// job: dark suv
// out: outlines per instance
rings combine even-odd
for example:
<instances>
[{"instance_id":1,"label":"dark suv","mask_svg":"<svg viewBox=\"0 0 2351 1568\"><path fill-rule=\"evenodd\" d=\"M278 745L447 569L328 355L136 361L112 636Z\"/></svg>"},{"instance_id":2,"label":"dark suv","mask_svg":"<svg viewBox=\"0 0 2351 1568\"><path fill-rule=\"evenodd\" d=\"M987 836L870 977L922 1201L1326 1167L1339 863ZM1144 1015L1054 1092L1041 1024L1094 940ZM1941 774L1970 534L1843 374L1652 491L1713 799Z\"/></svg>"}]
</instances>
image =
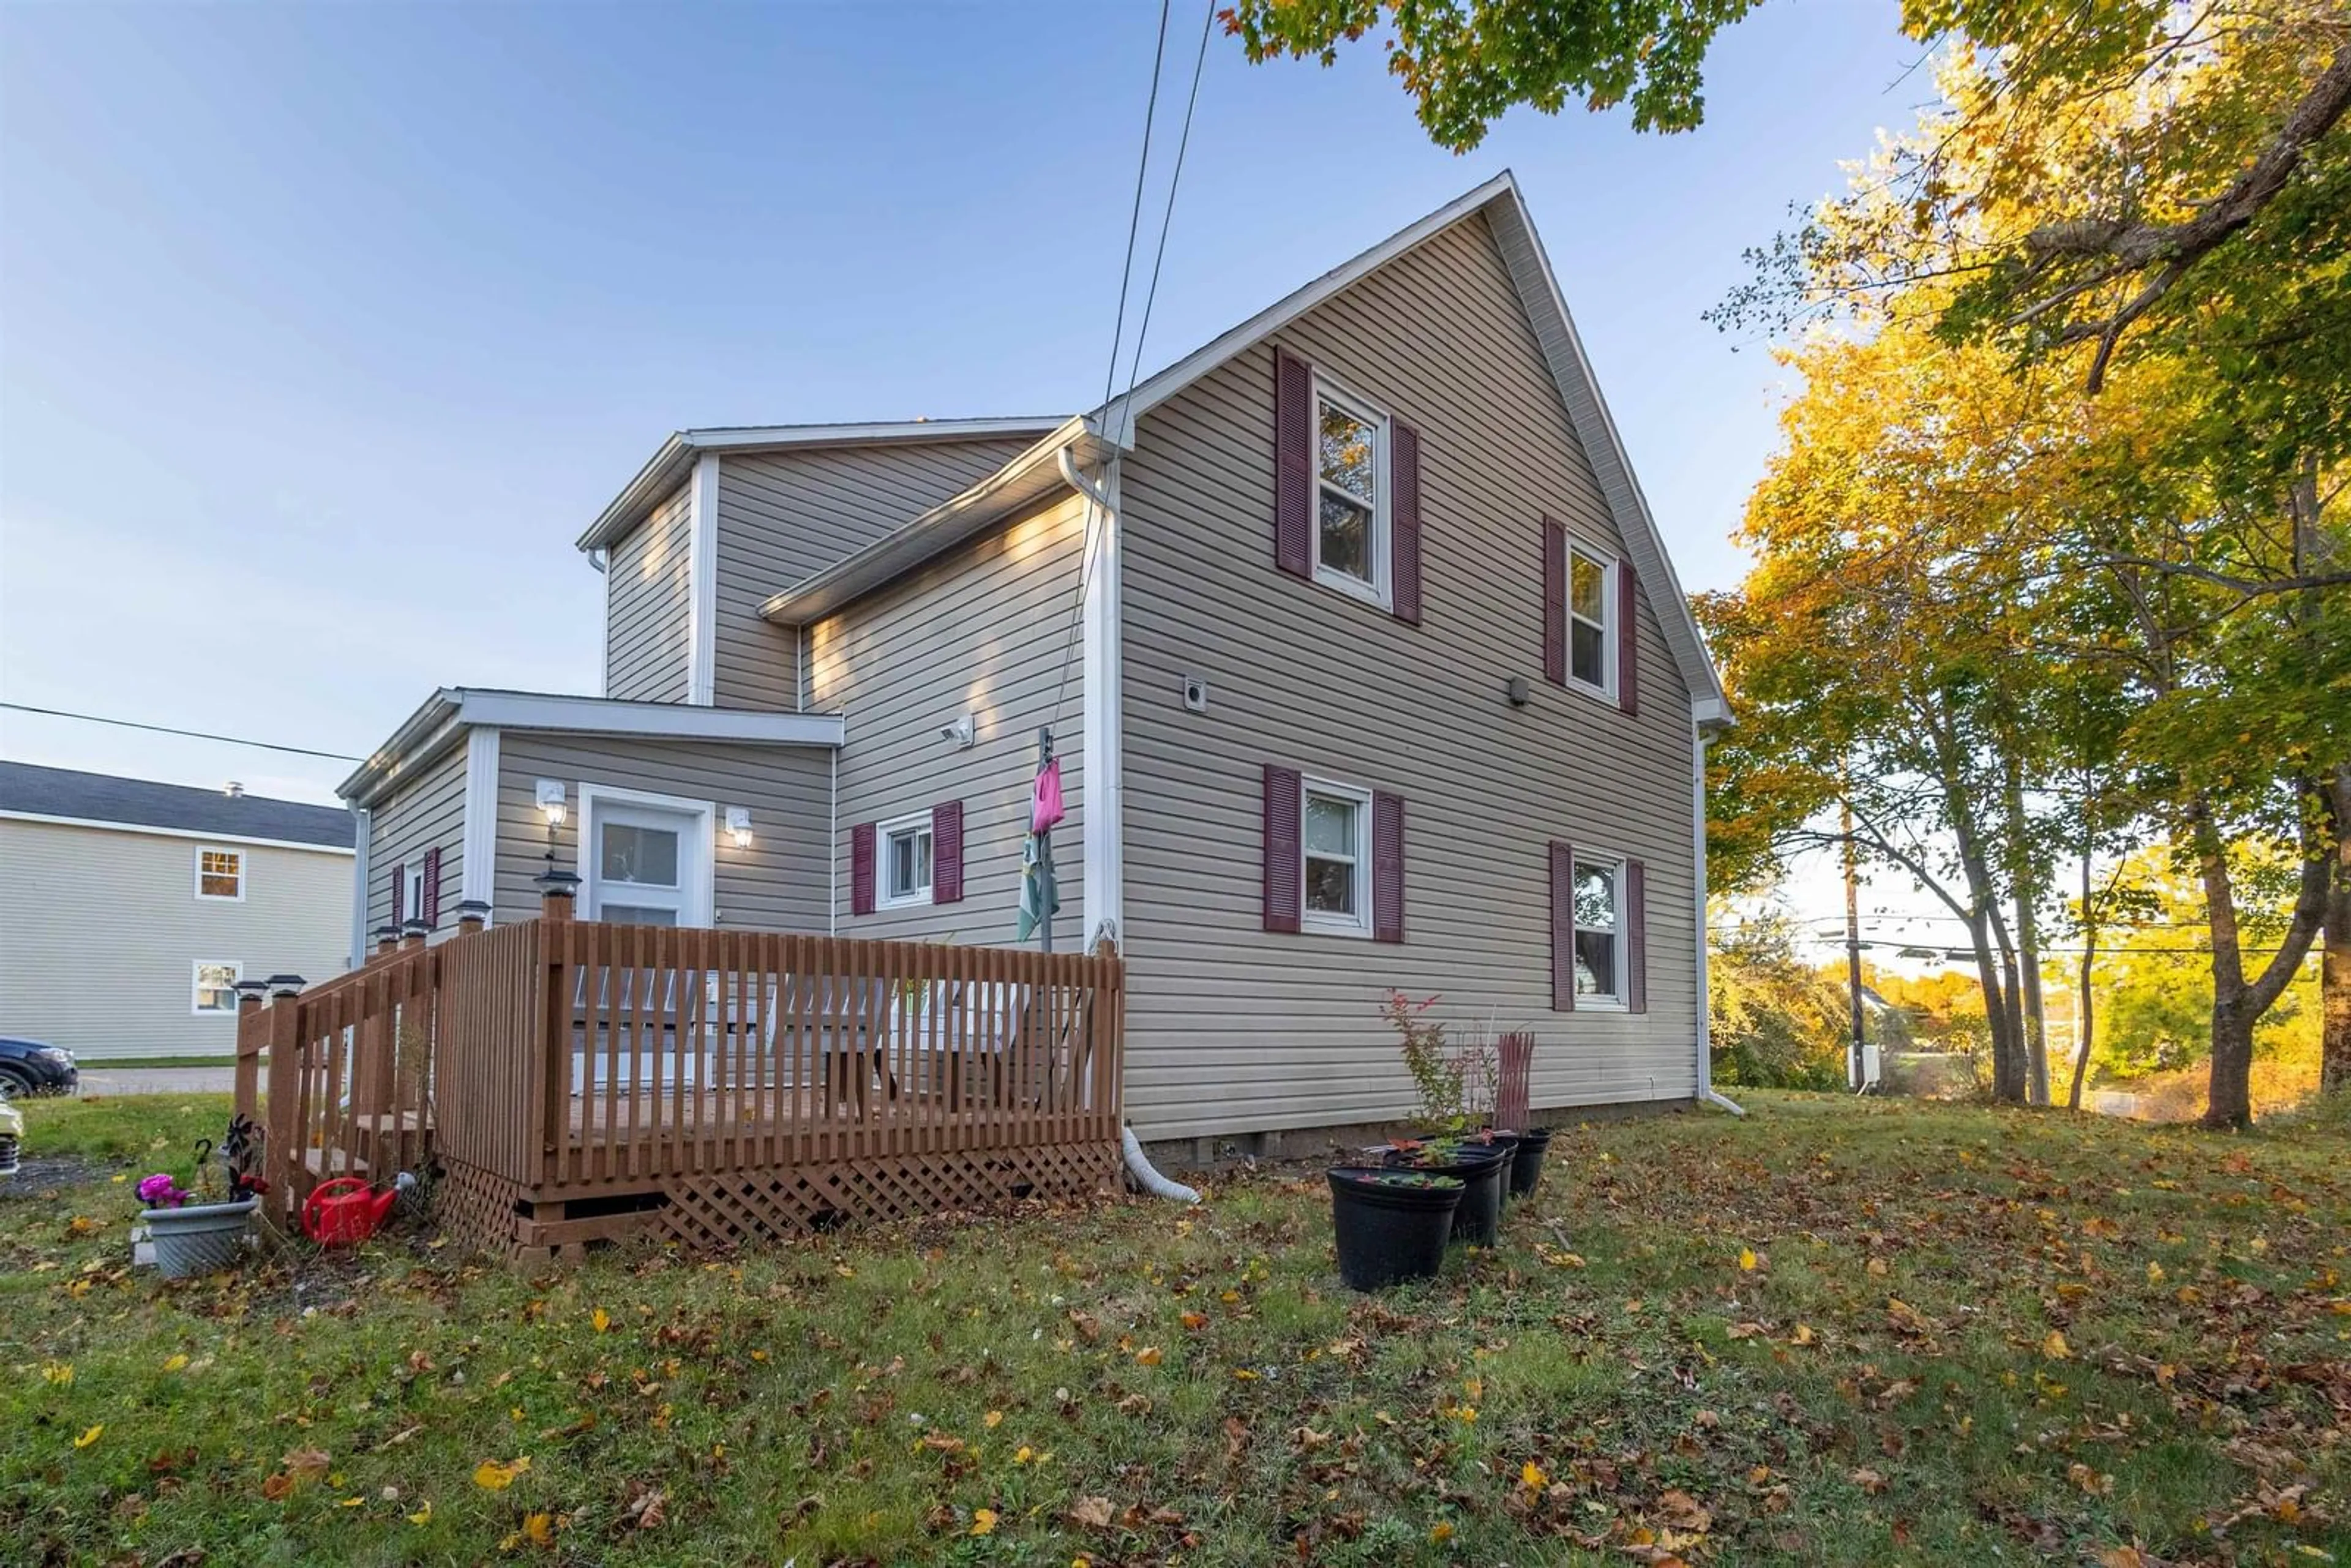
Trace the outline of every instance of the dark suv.
<instances>
[{"instance_id":1,"label":"dark suv","mask_svg":"<svg viewBox=\"0 0 2351 1568\"><path fill-rule=\"evenodd\" d=\"M0 1085L11 1095L72 1094L78 1082L78 1070L71 1051L24 1038L0 1037Z\"/></svg>"}]
</instances>

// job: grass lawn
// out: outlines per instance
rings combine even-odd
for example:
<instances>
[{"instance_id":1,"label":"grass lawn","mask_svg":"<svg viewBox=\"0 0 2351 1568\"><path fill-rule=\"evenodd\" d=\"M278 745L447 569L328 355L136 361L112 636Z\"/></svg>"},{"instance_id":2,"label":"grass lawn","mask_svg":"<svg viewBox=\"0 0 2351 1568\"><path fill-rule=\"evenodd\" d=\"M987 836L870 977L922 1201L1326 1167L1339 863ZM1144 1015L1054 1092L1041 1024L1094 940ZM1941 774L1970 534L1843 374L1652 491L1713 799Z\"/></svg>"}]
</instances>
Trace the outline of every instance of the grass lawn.
<instances>
[{"instance_id":1,"label":"grass lawn","mask_svg":"<svg viewBox=\"0 0 2351 1568\"><path fill-rule=\"evenodd\" d=\"M32 1563L2351 1563L2351 1140L2341 1119L2232 1138L2060 1115L1759 1093L1747 1120L1696 1114L1569 1129L1552 1145L1544 1193L1514 1211L1496 1253L1458 1258L1437 1284L1367 1300L1337 1286L1320 1176L1292 1171L1229 1181L1193 1211L1153 1201L950 1219L823 1238L711 1263L643 1252L538 1271L471 1263L413 1236L174 1288L123 1268L131 1179L224 1117L217 1099L26 1104L32 1153L70 1157L0 1197L0 1558Z\"/></svg>"}]
</instances>

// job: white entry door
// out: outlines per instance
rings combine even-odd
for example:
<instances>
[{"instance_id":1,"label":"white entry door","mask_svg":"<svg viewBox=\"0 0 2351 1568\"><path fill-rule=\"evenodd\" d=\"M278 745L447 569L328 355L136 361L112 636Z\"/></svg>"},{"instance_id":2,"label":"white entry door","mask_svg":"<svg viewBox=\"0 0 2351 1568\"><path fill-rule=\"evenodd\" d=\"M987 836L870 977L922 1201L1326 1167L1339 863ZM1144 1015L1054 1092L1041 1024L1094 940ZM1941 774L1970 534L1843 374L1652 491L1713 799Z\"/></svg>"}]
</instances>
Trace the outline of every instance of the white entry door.
<instances>
[{"instance_id":1,"label":"white entry door","mask_svg":"<svg viewBox=\"0 0 2351 1568\"><path fill-rule=\"evenodd\" d=\"M588 916L601 922L672 926L709 925L712 827L708 808L674 808L585 791Z\"/></svg>"}]
</instances>

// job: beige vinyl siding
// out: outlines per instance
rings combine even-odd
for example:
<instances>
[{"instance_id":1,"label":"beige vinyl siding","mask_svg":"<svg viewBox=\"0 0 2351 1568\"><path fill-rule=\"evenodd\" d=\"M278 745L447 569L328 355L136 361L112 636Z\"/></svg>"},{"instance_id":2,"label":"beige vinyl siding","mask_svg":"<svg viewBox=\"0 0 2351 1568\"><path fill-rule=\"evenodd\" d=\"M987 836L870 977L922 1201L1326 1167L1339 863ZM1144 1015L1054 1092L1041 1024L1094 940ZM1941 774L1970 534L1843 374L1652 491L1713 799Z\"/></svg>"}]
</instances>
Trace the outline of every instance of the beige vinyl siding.
<instances>
[{"instance_id":1,"label":"beige vinyl siding","mask_svg":"<svg viewBox=\"0 0 2351 1568\"><path fill-rule=\"evenodd\" d=\"M641 739L505 730L501 731L494 907L498 921L537 915L542 895L532 881L546 869L547 827L535 801L535 782L543 777L562 781L571 810L558 834L556 852L562 868L581 873L580 789L583 783L710 802L718 808L711 847L715 914L720 928L820 934L826 930L831 748ZM753 844L738 850L724 830L724 807L747 807L753 822Z\"/></svg>"},{"instance_id":2,"label":"beige vinyl siding","mask_svg":"<svg viewBox=\"0 0 2351 1568\"><path fill-rule=\"evenodd\" d=\"M84 1059L235 1052L235 1016L193 1014L195 962L240 962L246 979L292 972L315 984L343 972L349 938L353 858L350 852L222 842L244 855L244 900L198 900L194 895L196 857L206 841L122 830L0 820L0 877L13 895L0 903L0 1032L64 1047Z\"/></svg>"},{"instance_id":3,"label":"beige vinyl siding","mask_svg":"<svg viewBox=\"0 0 2351 1568\"><path fill-rule=\"evenodd\" d=\"M1085 511L1079 497L1064 495L809 629L812 708L846 713L847 742L841 755L838 911L843 936L952 940L963 945L1013 946L1039 727L1052 721L1069 813L1054 837L1061 910L1053 928L1057 948L1072 951L1081 940L1081 654L1070 643ZM965 895L959 903L851 915L851 829L921 811L950 799L963 803ZM964 713L977 715L976 744L966 751L941 737L940 729Z\"/></svg>"},{"instance_id":4,"label":"beige vinyl siding","mask_svg":"<svg viewBox=\"0 0 2351 1568\"><path fill-rule=\"evenodd\" d=\"M1273 346L1254 347L1146 415L1123 471L1126 942L1131 965L1128 1104L1139 1130L1158 1137L1343 1124L1406 1115L1415 1099L1378 1009L1387 987L1443 998L1437 1015L1459 1030L1533 1028L1536 1106L1687 1098L1695 1090L1694 894L1687 697L1650 605L1639 608L1640 717L1542 681L1541 514L1551 513L1584 544L1615 554L1618 538L1485 220L1479 216L1447 230L1282 329L1279 340L1422 435L1424 625L1411 628L1377 609L1279 571L1273 558ZM1261 930L1261 768L1269 761L1405 797L1406 940L1402 944ZM1551 1011L1547 840L1646 862L1647 1014ZM1178 682L1192 674L1211 683L1207 714L1184 711ZM1530 680L1533 700L1513 710L1503 691L1513 675Z\"/></svg>"},{"instance_id":5,"label":"beige vinyl siding","mask_svg":"<svg viewBox=\"0 0 2351 1568\"><path fill-rule=\"evenodd\" d=\"M620 699L681 702L687 700L691 582L691 483L659 506L611 549L606 571L605 695Z\"/></svg>"},{"instance_id":6,"label":"beige vinyl siding","mask_svg":"<svg viewBox=\"0 0 2351 1568\"><path fill-rule=\"evenodd\" d=\"M1017 439L962 442L919 442L724 456L719 467L716 542L715 700L718 706L789 709L798 706L797 632L764 622L758 612L766 599L812 576L991 474L1029 444Z\"/></svg>"},{"instance_id":7,"label":"beige vinyl siding","mask_svg":"<svg viewBox=\"0 0 2351 1568\"><path fill-rule=\"evenodd\" d=\"M439 934L455 933L457 903L462 895L467 748L462 738L457 745L415 770L413 776L380 799L371 812L367 923L370 934L391 918L394 869L420 862L428 848L440 849Z\"/></svg>"}]
</instances>

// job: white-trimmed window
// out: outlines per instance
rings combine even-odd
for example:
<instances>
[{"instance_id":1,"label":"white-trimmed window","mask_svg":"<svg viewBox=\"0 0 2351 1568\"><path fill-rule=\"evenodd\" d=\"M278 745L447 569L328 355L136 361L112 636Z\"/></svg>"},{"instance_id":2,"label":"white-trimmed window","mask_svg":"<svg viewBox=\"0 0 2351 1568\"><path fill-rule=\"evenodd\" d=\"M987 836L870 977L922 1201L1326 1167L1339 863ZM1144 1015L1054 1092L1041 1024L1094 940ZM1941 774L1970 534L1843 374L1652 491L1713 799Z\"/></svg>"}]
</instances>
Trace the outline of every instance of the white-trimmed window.
<instances>
[{"instance_id":1,"label":"white-trimmed window","mask_svg":"<svg viewBox=\"0 0 2351 1568\"><path fill-rule=\"evenodd\" d=\"M1390 596L1389 422L1387 416L1318 378L1314 386L1316 504L1313 535L1313 575L1319 582L1386 606Z\"/></svg>"},{"instance_id":2,"label":"white-trimmed window","mask_svg":"<svg viewBox=\"0 0 2351 1568\"><path fill-rule=\"evenodd\" d=\"M196 1016L232 1014L236 1010L237 998L235 987L242 977L242 964L238 961L197 960L193 965L192 1013Z\"/></svg>"},{"instance_id":3,"label":"white-trimmed window","mask_svg":"<svg viewBox=\"0 0 2351 1568\"><path fill-rule=\"evenodd\" d=\"M1303 781L1300 841L1303 863L1301 924L1305 929L1342 935L1370 936L1373 929L1371 888L1373 805L1372 792L1356 787L1310 778Z\"/></svg>"},{"instance_id":4,"label":"white-trimmed window","mask_svg":"<svg viewBox=\"0 0 2351 1568\"><path fill-rule=\"evenodd\" d=\"M877 904L883 908L927 904L933 903L935 847L934 813L926 811L880 823L875 830L879 857Z\"/></svg>"},{"instance_id":5,"label":"white-trimmed window","mask_svg":"<svg viewBox=\"0 0 2351 1568\"><path fill-rule=\"evenodd\" d=\"M1586 861L1579 852L1573 869L1574 986L1577 1005L1621 1005L1625 998L1625 965L1623 865L1614 861Z\"/></svg>"},{"instance_id":6,"label":"white-trimmed window","mask_svg":"<svg viewBox=\"0 0 2351 1568\"><path fill-rule=\"evenodd\" d=\"M242 901L245 895L243 850L225 846L199 845L195 852L194 896L202 900Z\"/></svg>"},{"instance_id":7,"label":"white-trimmed window","mask_svg":"<svg viewBox=\"0 0 2351 1568\"><path fill-rule=\"evenodd\" d=\"M1567 666L1570 681L1604 696L1613 696L1615 685L1615 612L1617 597L1614 560L1570 544L1567 580Z\"/></svg>"},{"instance_id":8,"label":"white-trimmed window","mask_svg":"<svg viewBox=\"0 0 2351 1568\"><path fill-rule=\"evenodd\" d=\"M400 908L395 913L395 921L422 919L424 907L425 867L422 860L405 865L402 870L402 883Z\"/></svg>"}]
</instances>

